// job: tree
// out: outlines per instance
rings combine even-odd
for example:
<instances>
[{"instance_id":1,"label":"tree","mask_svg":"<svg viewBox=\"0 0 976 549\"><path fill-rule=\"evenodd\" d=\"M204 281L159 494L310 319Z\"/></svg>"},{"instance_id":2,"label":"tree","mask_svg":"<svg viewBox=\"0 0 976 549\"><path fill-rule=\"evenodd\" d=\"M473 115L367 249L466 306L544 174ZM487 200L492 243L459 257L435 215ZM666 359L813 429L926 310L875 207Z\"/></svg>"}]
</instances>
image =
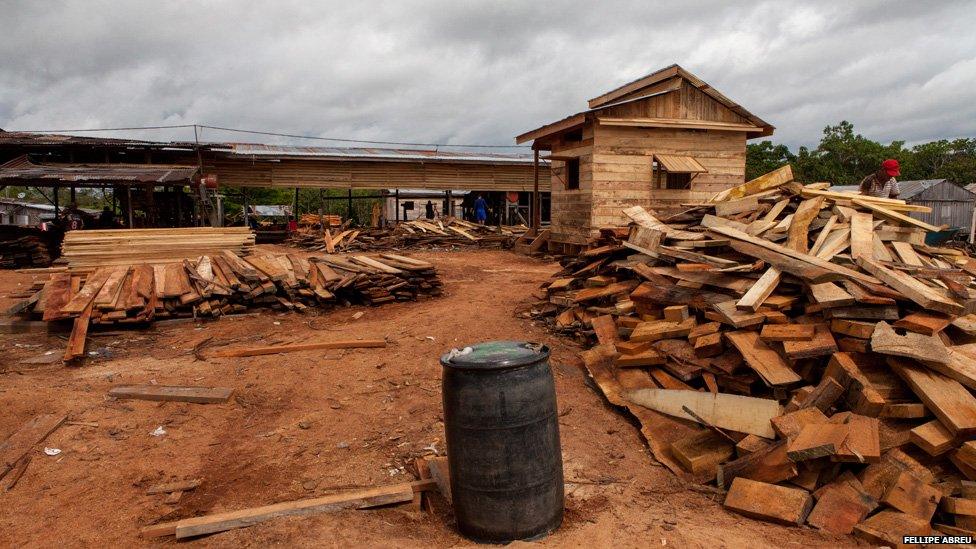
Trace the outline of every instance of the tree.
<instances>
[{"instance_id":1,"label":"tree","mask_svg":"<svg viewBox=\"0 0 976 549\"><path fill-rule=\"evenodd\" d=\"M746 180L750 180L788 164L796 161L796 156L790 152L787 146L781 144L776 146L770 140L765 140L757 144L748 144L746 158Z\"/></svg>"}]
</instances>

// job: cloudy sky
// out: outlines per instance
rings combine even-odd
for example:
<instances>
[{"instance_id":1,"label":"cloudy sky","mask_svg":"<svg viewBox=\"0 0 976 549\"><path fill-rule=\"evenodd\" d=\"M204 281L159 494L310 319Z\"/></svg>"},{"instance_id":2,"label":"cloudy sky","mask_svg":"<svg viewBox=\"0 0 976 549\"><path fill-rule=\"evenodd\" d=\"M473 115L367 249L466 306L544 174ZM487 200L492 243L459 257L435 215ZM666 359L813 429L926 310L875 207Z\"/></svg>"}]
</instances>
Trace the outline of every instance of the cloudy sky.
<instances>
[{"instance_id":1,"label":"cloudy sky","mask_svg":"<svg viewBox=\"0 0 976 549\"><path fill-rule=\"evenodd\" d=\"M671 63L678 63L778 128L773 139L793 146L816 144L823 127L846 118L865 136L886 142L897 138L911 142L976 135L976 1L817 2L637 1L566 2L402 1L375 3L363 1L96 1L0 0L0 129L37 130L183 124L204 124L319 136L418 142L512 144L514 135L586 108L587 99ZM131 137L187 139L192 129L163 132L124 132ZM204 140L259 140L263 138L205 131Z\"/></svg>"}]
</instances>

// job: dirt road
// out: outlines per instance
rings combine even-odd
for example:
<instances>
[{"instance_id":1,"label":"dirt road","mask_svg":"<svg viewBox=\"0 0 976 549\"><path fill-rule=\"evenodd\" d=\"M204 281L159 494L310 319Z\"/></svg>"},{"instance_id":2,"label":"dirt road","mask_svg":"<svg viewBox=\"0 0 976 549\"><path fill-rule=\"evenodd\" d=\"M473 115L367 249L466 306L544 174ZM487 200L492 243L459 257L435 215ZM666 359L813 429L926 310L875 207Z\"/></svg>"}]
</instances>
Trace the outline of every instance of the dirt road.
<instances>
[{"instance_id":1,"label":"dirt road","mask_svg":"<svg viewBox=\"0 0 976 549\"><path fill-rule=\"evenodd\" d=\"M459 252L419 252L411 255L437 263L446 291L440 299L370 308L338 309L322 315L268 313L200 324L186 323L92 337L88 347L101 355L80 368L21 364L22 360L63 348L64 340L53 336L0 336L0 441L37 413L60 412L82 425L62 425L44 444L62 451L52 458L37 448L26 474L10 492L0 494L0 546L141 546L176 542L139 539L139 527L155 522L327 494L336 489L371 486L413 480L404 466L416 457L444 451L438 356L450 348L487 339L529 339L550 345L557 388L567 494L565 524L544 545L723 547L837 546L854 544L851 539L825 536L808 529L779 527L726 513L712 495L690 490L650 458L636 428L589 387L572 345L513 315L514 308L556 270L558 266L506 252L467 251ZM277 520L192 541L193 546L450 546L467 544L453 529L452 516L441 499L431 515L396 508ZM272 344L359 337L386 337L391 345L385 349L307 352L236 359L195 360L192 348L209 337L211 345ZM150 383L227 386L237 390L229 403L208 405L110 400L104 395L115 384ZM201 477L203 484L170 506L163 495L146 495L146 489L155 482ZM0 271L0 297L31 281L29 276ZM150 435L159 426L165 435Z\"/></svg>"}]
</instances>

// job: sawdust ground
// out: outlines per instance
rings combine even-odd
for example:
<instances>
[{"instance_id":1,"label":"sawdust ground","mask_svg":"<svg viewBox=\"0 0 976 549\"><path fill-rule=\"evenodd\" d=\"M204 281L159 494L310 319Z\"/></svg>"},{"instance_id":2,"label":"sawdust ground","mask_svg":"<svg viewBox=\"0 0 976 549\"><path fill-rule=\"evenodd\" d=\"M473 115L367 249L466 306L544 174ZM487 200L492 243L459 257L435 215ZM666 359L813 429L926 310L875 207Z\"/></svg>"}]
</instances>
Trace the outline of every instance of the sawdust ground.
<instances>
[{"instance_id":1,"label":"sawdust ground","mask_svg":"<svg viewBox=\"0 0 976 549\"><path fill-rule=\"evenodd\" d=\"M0 334L0 441L37 413L68 413L70 420L98 426L62 425L44 444L63 451L53 458L36 449L27 472L10 493L0 493L0 546L142 546L176 542L140 539L139 528L153 522L322 495L344 488L374 486L413 479L404 468L414 457L444 450L438 355L453 347L490 339L528 339L549 344L556 381L567 492L565 524L541 544L557 546L596 546L763 547L852 545L853 539L829 537L806 528L787 528L748 519L724 511L714 495L689 490L651 458L633 423L606 404L583 374L575 346L514 315L514 308L559 266L503 251L468 251L411 253L438 264L446 293L438 299L373 308L357 307L315 315L266 313L199 324L181 323L90 338L89 347L102 355L79 368L23 364L19 361L63 348L63 337ZM435 498L435 514L421 514L404 507L277 520L189 542L207 546L403 546L418 547L468 545L453 529L453 517L442 499ZM237 359L195 360L191 349L209 337L212 344L271 344L359 337L387 337L391 345L385 349L307 352ZM208 405L110 400L104 395L113 384L149 383L230 386L236 393L229 403ZM158 482L202 477L203 485L169 506L162 495L146 496L147 487ZM1 298L29 284L32 276L0 271L0 308L14 301ZM167 433L159 438L149 434L161 425Z\"/></svg>"}]
</instances>

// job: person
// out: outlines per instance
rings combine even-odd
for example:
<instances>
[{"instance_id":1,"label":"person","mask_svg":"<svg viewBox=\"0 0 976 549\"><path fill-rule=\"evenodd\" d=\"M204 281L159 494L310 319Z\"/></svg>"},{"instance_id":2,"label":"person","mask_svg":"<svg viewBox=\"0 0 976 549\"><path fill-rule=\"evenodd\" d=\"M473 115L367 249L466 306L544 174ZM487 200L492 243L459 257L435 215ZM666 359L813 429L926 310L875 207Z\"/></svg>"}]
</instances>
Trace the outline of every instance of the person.
<instances>
[{"instance_id":1,"label":"person","mask_svg":"<svg viewBox=\"0 0 976 549\"><path fill-rule=\"evenodd\" d=\"M112 210L107 204L103 209L99 217L98 222L99 227L105 229L111 229L116 227L115 213Z\"/></svg>"},{"instance_id":2,"label":"person","mask_svg":"<svg viewBox=\"0 0 976 549\"><path fill-rule=\"evenodd\" d=\"M860 194L868 196L883 198L896 198L901 193L896 178L900 173L900 169L899 162L894 159L887 159L882 162L880 168L875 172L865 177L860 184Z\"/></svg>"},{"instance_id":3,"label":"person","mask_svg":"<svg viewBox=\"0 0 976 549\"><path fill-rule=\"evenodd\" d=\"M69 231L74 230L81 230L85 228L88 215L81 211L75 202L71 202L67 208L62 212L61 216L65 230Z\"/></svg>"},{"instance_id":4,"label":"person","mask_svg":"<svg viewBox=\"0 0 976 549\"><path fill-rule=\"evenodd\" d=\"M425 215L427 219L435 219L435 211L434 206L431 200L428 200L425 207Z\"/></svg>"},{"instance_id":5,"label":"person","mask_svg":"<svg viewBox=\"0 0 976 549\"><path fill-rule=\"evenodd\" d=\"M475 210L475 214L476 220L478 224L484 224L487 218L487 203L483 197L479 194L476 199L474 204Z\"/></svg>"}]
</instances>

